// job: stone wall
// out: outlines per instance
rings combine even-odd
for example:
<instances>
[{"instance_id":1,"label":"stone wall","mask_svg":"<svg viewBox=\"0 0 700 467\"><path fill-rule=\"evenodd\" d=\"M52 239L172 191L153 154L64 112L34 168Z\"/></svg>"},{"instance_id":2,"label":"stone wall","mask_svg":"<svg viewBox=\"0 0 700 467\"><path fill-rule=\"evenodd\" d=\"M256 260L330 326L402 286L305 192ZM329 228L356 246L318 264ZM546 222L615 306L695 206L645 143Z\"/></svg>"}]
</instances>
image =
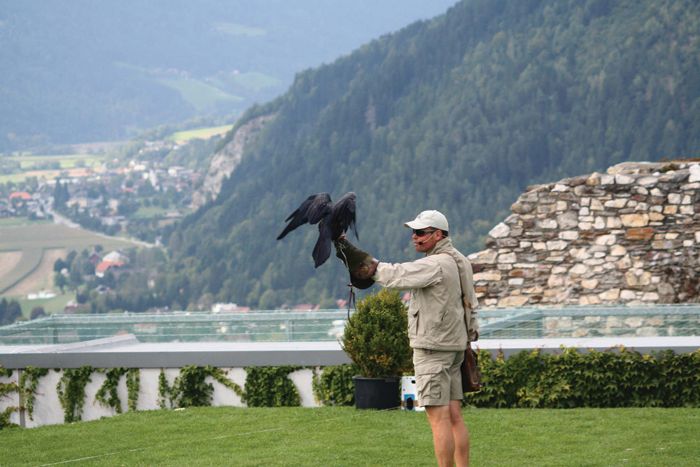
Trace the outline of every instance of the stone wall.
<instances>
[{"instance_id":1,"label":"stone wall","mask_svg":"<svg viewBox=\"0 0 700 467\"><path fill-rule=\"evenodd\" d=\"M512 214L490 231L486 244L487 249L469 256L474 267L476 292L482 307L513 307L527 305L558 305L637 304L700 302L700 163L696 161L677 161L662 163L624 163L609 168L606 174L595 173L531 187L512 206Z\"/></svg>"}]
</instances>

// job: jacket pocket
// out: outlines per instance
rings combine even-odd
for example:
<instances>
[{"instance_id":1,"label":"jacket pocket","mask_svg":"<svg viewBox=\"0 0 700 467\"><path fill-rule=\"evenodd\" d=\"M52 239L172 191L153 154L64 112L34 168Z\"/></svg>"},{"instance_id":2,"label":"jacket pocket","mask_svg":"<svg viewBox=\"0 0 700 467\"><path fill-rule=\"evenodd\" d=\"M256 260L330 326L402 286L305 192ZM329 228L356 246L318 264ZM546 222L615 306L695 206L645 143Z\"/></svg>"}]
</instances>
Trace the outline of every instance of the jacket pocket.
<instances>
[{"instance_id":1,"label":"jacket pocket","mask_svg":"<svg viewBox=\"0 0 700 467\"><path fill-rule=\"evenodd\" d=\"M408 316L408 331L409 337L414 337L418 335L419 319L419 310L417 307L413 309L409 309Z\"/></svg>"}]
</instances>

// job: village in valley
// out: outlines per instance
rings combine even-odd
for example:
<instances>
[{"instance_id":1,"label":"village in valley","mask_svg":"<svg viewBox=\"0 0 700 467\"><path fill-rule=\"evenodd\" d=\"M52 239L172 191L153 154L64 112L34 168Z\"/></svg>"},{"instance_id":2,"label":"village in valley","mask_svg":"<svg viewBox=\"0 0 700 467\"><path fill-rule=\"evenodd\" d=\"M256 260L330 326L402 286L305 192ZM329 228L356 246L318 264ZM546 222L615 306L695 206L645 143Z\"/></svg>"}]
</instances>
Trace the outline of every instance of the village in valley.
<instances>
[{"instance_id":1,"label":"village in valley","mask_svg":"<svg viewBox=\"0 0 700 467\"><path fill-rule=\"evenodd\" d=\"M193 210L192 195L201 183L212 148L221 138L225 127L219 127L219 133L202 140L176 141L167 138L126 143L129 147L125 150L114 146L77 145L68 149L69 154L39 156L29 153L0 154L0 228L22 230L30 235L17 234L22 242L32 241L31 245L13 245L11 230L4 230L0 254L5 265L0 271L0 295L7 300L21 299L24 308L33 308L35 317L42 316L43 306L75 290L75 298L63 300L61 306L48 306L46 312L89 312L86 294L103 294L112 290L121 275L131 271L135 246L149 247L162 246L162 236L164 231ZM57 232L44 234L48 229L72 229L86 239L60 245L42 241L39 237L61 236ZM41 274L46 277L37 280L24 280ZM21 313L30 318L29 310Z\"/></svg>"},{"instance_id":2,"label":"village in valley","mask_svg":"<svg viewBox=\"0 0 700 467\"><path fill-rule=\"evenodd\" d=\"M159 229L182 217L189 212L193 191L202 178L202 171L177 165L168 165L146 158L129 160L123 164L116 160L93 167L61 170L56 178L28 177L23 182L10 185L12 189L5 188L3 195L0 199L0 218L15 217L24 217L34 220L52 219L57 216L88 229L111 235L125 235L152 243L159 242ZM162 150L162 145L150 144L142 154Z\"/></svg>"}]
</instances>

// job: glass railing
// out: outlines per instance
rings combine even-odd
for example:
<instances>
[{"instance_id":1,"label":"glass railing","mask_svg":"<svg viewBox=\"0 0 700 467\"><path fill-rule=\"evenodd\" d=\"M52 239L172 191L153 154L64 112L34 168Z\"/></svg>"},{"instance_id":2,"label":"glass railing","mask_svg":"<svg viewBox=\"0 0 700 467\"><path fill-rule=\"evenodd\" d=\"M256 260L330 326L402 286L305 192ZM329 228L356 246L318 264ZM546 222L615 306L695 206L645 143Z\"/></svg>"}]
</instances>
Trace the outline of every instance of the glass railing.
<instances>
[{"instance_id":1,"label":"glass railing","mask_svg":"<svg viewBox=\"0 0 700 467\"><path fill-rule=\"evenodd\" d=\"M309 312L274 310L241 313L176 312L156 314L56 315L46 318L0 327L0 345L45 344L73 343L126 334L134 334L140 342L258 342L337 341L342 334L348 315L348 310L324 310ZM480 333L482 339L640 336L700 336L700 305L656 305L642 307L612 306L485 309L479 310Z\"/></svg>"}]
</instances>

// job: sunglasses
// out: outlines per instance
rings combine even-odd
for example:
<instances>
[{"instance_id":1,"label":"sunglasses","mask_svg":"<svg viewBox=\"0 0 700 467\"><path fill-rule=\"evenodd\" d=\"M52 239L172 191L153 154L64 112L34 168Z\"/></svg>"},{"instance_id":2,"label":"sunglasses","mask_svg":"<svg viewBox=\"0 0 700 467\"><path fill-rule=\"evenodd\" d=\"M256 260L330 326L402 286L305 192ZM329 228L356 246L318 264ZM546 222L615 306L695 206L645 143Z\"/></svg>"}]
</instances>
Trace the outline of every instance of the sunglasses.
<instances>
[{"instance_id":1,"label":"sunglasses","mask_svg":"<svg viewBox=\"0 0 700 467\"><path fill-rule=\"evenodd\" d=\"M423 229L414 229L413 232L416 236L421 237L428 234L434 233L437 230L435 229L431 230Z\"/></svg>"}]
</instances>

